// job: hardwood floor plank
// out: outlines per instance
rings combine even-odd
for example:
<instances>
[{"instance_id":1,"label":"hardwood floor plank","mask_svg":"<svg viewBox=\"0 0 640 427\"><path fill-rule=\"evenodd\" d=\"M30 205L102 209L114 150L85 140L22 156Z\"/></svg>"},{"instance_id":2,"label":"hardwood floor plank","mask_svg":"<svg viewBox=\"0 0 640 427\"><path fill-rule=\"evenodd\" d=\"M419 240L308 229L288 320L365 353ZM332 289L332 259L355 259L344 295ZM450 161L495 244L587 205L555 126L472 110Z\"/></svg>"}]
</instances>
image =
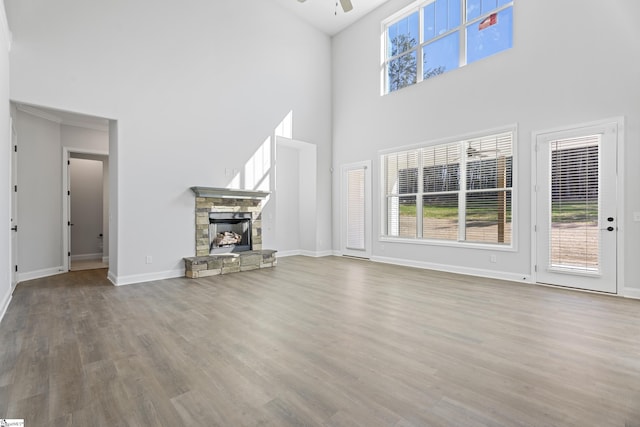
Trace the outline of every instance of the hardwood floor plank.
<instances>
[{"instance_id":1,"label":"hardwood floor plank","mask_svg":"<svg viewBox=\"0 0 640 427\"><path fill-rule=\"evenodd\" d=\"M307 425L312 426L611 426L640 427L640 301L333 257L319 258L291 257L281 259L276 268L196 279L171 279L121 287L110 286L104 270L87 270L19 283L0 327L0 417L26 418L26 425L109 426L257 426Z\"/></svg>"}]
</instances>

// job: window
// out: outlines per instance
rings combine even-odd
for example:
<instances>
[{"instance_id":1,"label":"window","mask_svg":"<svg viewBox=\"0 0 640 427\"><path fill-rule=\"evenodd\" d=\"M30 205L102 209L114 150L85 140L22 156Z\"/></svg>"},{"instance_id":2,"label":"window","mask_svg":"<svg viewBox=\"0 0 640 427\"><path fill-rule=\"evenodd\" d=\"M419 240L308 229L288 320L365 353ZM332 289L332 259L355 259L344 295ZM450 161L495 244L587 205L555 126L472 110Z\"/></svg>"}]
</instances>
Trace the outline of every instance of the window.
<instances>
[{"instance_id":1,"label":"window","mask_svg":"<svg viewBox=\"0 0 640 427\"><path fill-rule=\"evenodd\" d=\"M512 47L513 31L513 0L423 0L415 3L400 12L385 25L384 67L385 93L391 92L463 66Z\"/></svg>"},{"instance_id":2,"label":"window","mask_svg":"<svg viewBox=\"0 0 640 427\"><path fill-rule=\"evenodd\" d=\"M481 243L510 246L512 242L513 158L513 130L495 134L416 148L410 150L388 153L381 156L384 184L384 209L382 214L385 219L382 233L384 237L439 241Z\"/></svg>"}]
</instances>

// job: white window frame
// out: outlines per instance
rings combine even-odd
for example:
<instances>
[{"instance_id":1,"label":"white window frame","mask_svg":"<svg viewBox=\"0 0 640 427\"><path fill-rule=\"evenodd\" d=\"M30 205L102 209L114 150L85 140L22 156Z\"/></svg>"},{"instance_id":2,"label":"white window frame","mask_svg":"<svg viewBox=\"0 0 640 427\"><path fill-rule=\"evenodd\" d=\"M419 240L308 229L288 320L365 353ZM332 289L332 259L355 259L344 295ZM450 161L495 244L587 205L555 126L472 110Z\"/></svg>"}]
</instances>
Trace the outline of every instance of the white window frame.
<instances>
[{"instance_id":1,"label":"white window frame","mask_svg":"<svg viewBox=\"0 0 640 427\"><path fill-rule=\"evenodd\" d=\"M450 35L457 32L460 34L459 39L459 69L467 65L467 47L466 43L467 35L467 28L478 23L487 18L491 15L513 7L515 0L513 0L473 19L467 20L466 12L467 0L460 0L461 5L460 12L460 25L426 41L424 39L424 17L421 9L436 0L417 0L384 20L381 25L381 95L385 95L391 93L388 89L388 76L387 67L388 63L412 52L416 52L417 65L417 71L416 82L409 87L424 81L423 72L423 62L421 53L424 47ZM419 37L418 44L412 48L397 55L392 57L387 57L388 48L386 35L389 27L393 25L397 22L409 16L417 11L419 23L418 25Z\"/></svg>"},{"instance_id":2,"label":"white window frame","mask_svg":"<svg viewBox=\"0 0 640 427\"><path fill-rule=\"evenodd\" d=\"M379 151L380 215L381 219L378 240L382 242L392 242L436 246L443 246L488 249L495 251L502 251L513 252L517 251L518 198L517 167L517 125L514 125L491 129L412 145L393 148ZM464 235L464 222L466 211L465 200L466 192L466 178L461 180L460 191L462 195L459 206L459 240L441 240L419 237L414 238L391 236L387 234L388 221L387 206L385 155L431 147L432 146L467 141L511 132L512 140L512 165L513 169L511 180L511 244L480 242L461 240ZM423 193L421 165L418 166L419 173L418 178L419 191L416 195L416 229L422 231L422 215L417 214L422 210L422 196L430 193ZM486 189L490 191L494 189Z\"/></svg>"}]
</instances>

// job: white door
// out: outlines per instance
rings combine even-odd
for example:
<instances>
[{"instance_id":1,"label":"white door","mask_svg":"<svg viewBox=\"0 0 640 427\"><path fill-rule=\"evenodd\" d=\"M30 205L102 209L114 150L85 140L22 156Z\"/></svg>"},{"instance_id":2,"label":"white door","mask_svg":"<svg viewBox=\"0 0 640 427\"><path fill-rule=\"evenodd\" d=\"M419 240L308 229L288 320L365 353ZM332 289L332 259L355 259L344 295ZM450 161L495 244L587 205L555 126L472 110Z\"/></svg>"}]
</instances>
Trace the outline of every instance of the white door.
<instances>
[{"instance_id":1,"label":"white door","mask_svg":"<svg viewBox=\"0 0 640 427\"><path fill-rule=\"evenodd\" d=\"M543 283L611 293L617 293L617 123L599 125L536 135L537 164L536 207L537 226L536 280Z\"/></svg>"},{"instance_id":2,"label":"white door","mask_svg":"<svg viewBox=\"0 0 640 427\"><path fill-rule=\"evenodd\" d=\"M342 251L343 255L366 258L370 258L371 248L371 163L367 161L343 166L341 175L342 197L342 225L341 229L342 239Z\"/></svg>"},{"instance_id":3,"label":"white door","mask_svg":"<svg viewBox=\"0 0 640 427\"><path fill-rule=\"evenodd\" d=\"M11 269L12 273L11 280L11 289L14 289L18 280L18 227L17 192L18 188L17 177L17 158L18 154L17 141L17 134L12 120L10 120L12 152L11 173L12 180L11 185L11 231Z\"/></svg>"}]
</instances>

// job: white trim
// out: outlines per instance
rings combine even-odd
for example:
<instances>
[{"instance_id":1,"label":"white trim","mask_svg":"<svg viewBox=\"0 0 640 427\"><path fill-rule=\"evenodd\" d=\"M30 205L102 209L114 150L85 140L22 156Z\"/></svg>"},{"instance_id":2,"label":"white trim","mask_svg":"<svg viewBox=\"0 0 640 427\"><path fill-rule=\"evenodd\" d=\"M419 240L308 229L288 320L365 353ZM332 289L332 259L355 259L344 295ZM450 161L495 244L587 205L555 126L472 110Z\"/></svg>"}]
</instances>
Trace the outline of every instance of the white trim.
<instances>
[{"instance_id":1,"label":"white trim","mask_svg":"<svg viewBox=\"0 0 640 427\"><path fill-rule=\"evenodd\" d=\"M378 241L409 243L436 246L467 247L476 249L497 250L518 252L518 233L519 213L517 208L519 199L518 193L522 190L519 187L518 172L516 164L519 160L518 147L519 143L518 134L518 123L491 128L485 130L472 132L449 137L426 141L378 151L379 179L379 209L380 216ZM460 143L493 135L511 133L512 168L516 171L512 173L511 200L512 229L511 236L511 241L509 245L476 242L459 240L455 241L448 241L422 238L410 239L387 235L387 213L386 204L387 200L386 187L386 172L384 162L384 156L391 154L407 151L417 150L434 146L455 143ZM422 178L418 178L418 186L422 184ZM468 190L463 191L461 186L460 193L467 194Z\"/></svg>"},{"instance_id":2,"label":"white trim","mask_svg":"<svg viewBox=\"0 0 640 427\"><path fill-rule=\"evenodd\" d=\"M404 151L421 148L450 143L457 142L486 137L495 134L510 132L513 132L513 142L515 146L517 137L518 127L518 123L513 123L507 125L490 128L478 131L464 133L448 137L421 141L405 145L381 150L378 151L378 156Z\"/></svg>"},{"instance_id":3,"label":"white trim","mask_svg":"<svg viewBox=\"0 0 640 427\"><path fill-rule=\"evenodd\" d=\"M622 295L627 298L638 299L640 299L640 289L636 288L625 288L623 293Z\"/></svg>"},{"instance_id":4,"label":"white trim","mask_svg":"<svg viewBox=\"0 0 640 427\"><path fill-rule=\"evenodd\" d=\"M302 255L302 251L300 250L289 250L287 251L278 251L277 253L277 257L280 258L288 257L293 256L297 256Z\"/></svg>"},{"instance_id":5,"label":"white trim","mask_svg":"<svg viewBox=\"0 0 640 427\"><path fill-rule=\"evenodd\" d=\"M73 120L66 118L62 120L61 125L68 126L77 127L92 130L104 132L108 132L109 130L108 125L103 125L96 123L90 123L84 122L80 120Z\"/></svg>"},{"instance_id":6,"label":"white trim","mask_svg":"<svg viewBox=\"0 0 640 427\"><path fill-rule=\"evenodd\" d=\"M538 183L537 168L537 140L547 134L558 134L570 132L581 129L597 127L615 126L617 133L616 139L617 157L617 193L616 202L617 218L616 222L618 229L616 245L617 267L616 275L617 293L608 295L628 296L634 299L640 292L632 288L629 293L625 287L624 248L625 225L624 202L625 173L624 169L625 161L624 153L625 149L625 116L616 116L605 119L557 127L531 132L531 163L532 167L531 208L531 269L533 281L537 283L537 276L535 267L537 262L537 237L536 233L537 219L537 187Z\"/></svg>"},{"instance_id":7,"label":"white trim","mask_svg":"<svg viewBox=\"0 0 640 427\"><path fill-rule=\"evenodd\" d=\"M86 253L88 254L83 254L71 255L71 261L91 260L102 261L102 253Z\"/></svg>"},{"instance_id":8,"label":"white trim","mask_svg":"<svg viewBox=\"0 0 640 427\"><path fill-rule=\"evenodd\" d=\"M57 116L36 108L29 106L21 104L16 104L17 109L22 112L57 124L62 124L63 120Z\"/></svg>"},{"instance_id":9,"label":"white trim","mask_svg":"<svg viewBox=\"0 0 640 427\"><path fill-rule=\"evenodd\" d=\"M117 276L109 269L107 273L107 279L115 286L117 286Z\"/></svg>"},{"instance_id":10,"label":"white trim","mask_svg":"<svg viewBox=\"0 0 640 427\"><path fill-rule=\"evenodd\" d=\"M320 251L316 251L300 250L300 254L299 255L310 257L314 257L316 258L321 257L332 256L333 254L333 250ZM278 256L280 256L280 253L278 253Z\"/></svg>"},{"instance_id":11,"label":"white trim","mask_svg":"<svg viewBox=\"0 0 640 427\"><path fill-rule=\"evenodd\" d=\"M109 256L102 256L101 258L102 262L108 264L109 262Z\"/></svg>"},{"instance_id":12,"label":"white trim","mask_svg":"<svg viewBox=\"0 0 640 427\"><path fill-rule=\"evenodd\" d=\"M617 288L618 294L627 296L627 291L625 288L625 267L624 262L625 256L624 252L625 244L625 206L624 202L625 198L625 145L625 120L624 116L619 116L614 118L617 125L617 207L617 219L616 221L618 229L617 238Z\"/></svg>"},{"instance_id":13,"label":"white trim","mask_svg":"<svg viewBox=\"0 0 640 427\"><path fill-rule=\"evenodd\" d=\"M62 240L63 244L62 259L62 265L65 271L69 271L69 256L66 255L69 253L69 227L67 223L70 214L69 211L68 197L67 192L69 188L68 162L72 153L97 155L109 158L109 153L104 151L79 148L67 146L62 146L62 190L61 194L62 200ZM104 254L100 253L96 259L99 259ZM112 203L109 199L109 205Z\"/></svg>"},{"instance_id":14,"label":"white trim","mask_svg":"<svg viewBox=\"0 0 640 427\"><path fill-rule=\"evenodd\" d=\"M311 257L316 258L336 255L336 252L332 250L320 251L312 251L297 249L299 250L279 251L277 253L277 257L282 258L294 256L300 256Z\"/></svg>"},{"instance_id":15,"label":"white trim","mask_svg":"<svg viewBox=\"0 0 640 427\"><path fill-rule=\"evenodd\" d=\"M12 43L13 39L8 22L5 9L4 2L0 2L0 31L4 36L7 43L8 51L11 51ZM1 315L0 318L1 320Z\"/></svg>"},{"instance_id":16,"label":"white trim","mask_svg":"<svg viewBox=\"0 0 640 427\"><path fill-rule=\"evenodd\" d=\"M419 261L409 260L396 258L375 256L371 257L371 261L376 262L424 269L440 271L458 274L468 275L494 279L528 283L534 283L531 275L505 272L490 270L465 267L454 265L449 265Z\"/></svg>"},{"instance_id":17,"label":"white trim","mask_svg":"<svg viewBox=\"0 0 640 427\"><path fill-rule=\"evenodd\" d=\"M355 254L360 254L364 258L370 258L372 251L373 230L372 217L372 196L373 192L372 173L372 163L370 159L358 162L341 165L340 182L340 250L354 256L359 256ZM348 184L346 177L346 173L353 170L364 170L364 250L355 250L347 248L346 239L347 234Z\"/></svg>"},{"instance_id":18,"label":"white trim","mask_svg":"<svg viewBox=\"0 0 640 427\"><path fill-rule=\"evenodd\" d=\"M29 272L18 272L18 283L25 281L30 280L47 277L59 274L65 273L63 266L54 267L38 270L33 271Z\"/></svg>"},{"instance_id":19,"label":"white trim","mask_svg":"<svg viewBox=\"0 0 640 427\"><path fill-rule=\"evenodd\" d=\"M0 323L1 323L10 303L12 299L12 292L8 292L5 298L5 299L0 306Z\"/></svg>"},{"instance_id":20,"label":"white trim","mask_svg":"<svg viewBox=\"0 0 640 427\"><path fill-rule=\"evenodd\" d=\"M160 280L185 277L185 272L184 268L152 273L137 274L125 276L114 276L110 270L108 273L108 278L114 285L119 286L127 285Z\"/></svg>"},{"instance_id":21,"label":"white trim","mask_svg":"<svg viewBox=\"0 0 640 427\"><path fill-rule=\"evenodd\" d=\"M405 55L415 52L417 61L416 81L406 87L419 84L425 80L424 76L423 61L419 59L425 47L454 34L458 34L458 66L451 70L445 70L444 73L468 66L468 47L466 41L466 36L469 28L483 21L493 14L497 14L514 7L515 0L508 0L508 2L493 9L488 12L482 12L476 17L468 19L465 9L466 1L458 0L460 4L460 21L458 25L432 37L425 41L424 34L424 18L423 8L436 0L415 0L381 21L381 39L380 43L381 49L381 96L388 95L396 91L388 91L389 84L386 70L387 64ZM414 14L418 13L418 39L415 46L394 56L387 56L389 49L386 35L390 27ZM510 50L512 46L495 52L495 54ZM481 60L487 58L486 56L478 59Z\"/></svg>"},{"instance_id":22,"label":"white trim","mask_svg":"<svg viewBox=\"0 0 640 427\"><path fill-rule=\"evenodd\" d=\"M465 248L506 252L517 252L517 248L511 245L507 245L484 243L478 243L466 241L452 240L451 241L420 238L410 238L379 235L378 241L388 243L411 244L433 246L442 246L458 248ZM512 242L513 240L513 233L512 234Z\"/></svg>"},{"instance_id":23,"label":"white trim","mask_svg":"<svg viewBox=\"0 0 640 427\"><path fill-rule=\"evenodd\" d=\"M108 124L97 123L85 121L78 119L69 118L68 115L77 113L63 113L65 117L61 117L48 110L46 111L40 108L23 104L16 104L16 108L20 111L33 116L50 121L57 124L62 125L82 128L104 132L108 132L109 130Z\"/></svg>"}]
</instances>

